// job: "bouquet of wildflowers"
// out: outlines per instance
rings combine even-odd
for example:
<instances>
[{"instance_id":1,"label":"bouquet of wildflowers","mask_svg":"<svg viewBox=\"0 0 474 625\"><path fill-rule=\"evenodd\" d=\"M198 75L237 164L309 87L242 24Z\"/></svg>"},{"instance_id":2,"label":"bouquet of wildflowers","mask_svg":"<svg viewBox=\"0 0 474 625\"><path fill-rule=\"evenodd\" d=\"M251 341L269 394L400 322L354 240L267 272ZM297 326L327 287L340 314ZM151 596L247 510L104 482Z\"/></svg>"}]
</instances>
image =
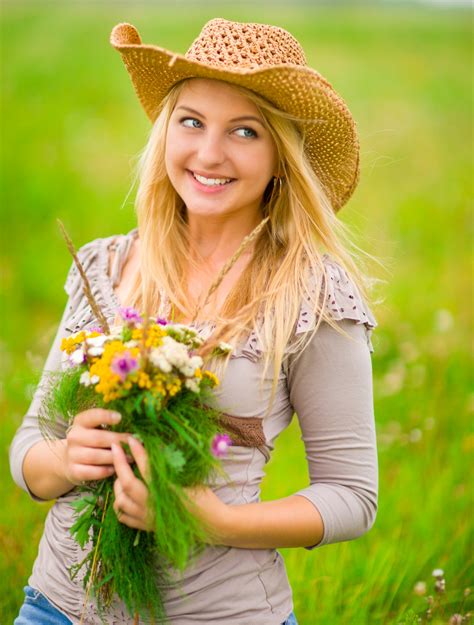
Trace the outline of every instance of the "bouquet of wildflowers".
<instances>
[{"instance_id":1,"label":"bouquet of wildflowers","mask_svg":"<svg viewBox=\"0 0 474 625\"><path fill-rule=\"evenodd\" d=\"M203 484L219 473L226 476L218 458L225 454L232 441L219 422L219 414L212 407L213 388L220 382L211 371L203 369L203 361L197 352L204 342L192 327L143 314L131 308L118 309L123 323L110 327L93 296L85 273L64 230L67 242L84 282L84 291L99 322L97 327L78 332L62 340L63 366L61 371L52 373L39 418L45 437L54 436L57 420L65 419L71 424L76 414L91 408L104 408L118 412L123 416L117 425L105 426L116 432L128 432L141 441L147 452L149 469L148 490L155 531L136 530L120 523L114 510L114 476L79 487L84 494L75 504L76 520L70 531L82 548L91 542L91 547L84 560L71 570L72 577L83 569L86 600L91 590L96 598L99 614L103 614L115 595L120 597L137 623L140 615L166 620L161 588L169 581L169 567L184 571L191 555L201 553L208 537L199 520L188 511L185 488ZM226 355L230 346L222 343L213 353ZM133 466L134 474L141 479L138 468Z\"/></svg>"},{"instance_id":2,"label":"bouquet of wildflowers","mask_svg":"<svg viewBox=\"0 0 474 625\"><path fill-rule=\"evenodd\" d=\"M231 442L227 434L219 432L218 413L209 406L213 389L219 382L213 373L202 368L203 360L193 352L203 343L194 329L151 317L146 324L138 311L123 307L120 311L124 324L112 326L107 333L99 327L77 333L62 340L63 370L57 374L43 405L42 425L46 431L59 414L72 421L76 414L89 408L106 408L122 414L120 424L111 427L114 431L131 433L143 443L148 455L150 478L147 484L156 530L151 532L133 529L119 522L113 508L113 476L82 487L87 494L76 503L77 518L71 531L82 548L92 539L92 547L85 559L71 572L74 576L85 566L84 584L97 596L99 610L105 609L116 592L133 615L150 613L159 618L165 618L159 587L167 581L167 570L171 566L183 571L193 550L198 553L205 543L206 535L199 522L186 508L184 487L202 484L221 468L218 460ZM137 467L134 474L140 477Z\"/></svg>"}]
</instances>

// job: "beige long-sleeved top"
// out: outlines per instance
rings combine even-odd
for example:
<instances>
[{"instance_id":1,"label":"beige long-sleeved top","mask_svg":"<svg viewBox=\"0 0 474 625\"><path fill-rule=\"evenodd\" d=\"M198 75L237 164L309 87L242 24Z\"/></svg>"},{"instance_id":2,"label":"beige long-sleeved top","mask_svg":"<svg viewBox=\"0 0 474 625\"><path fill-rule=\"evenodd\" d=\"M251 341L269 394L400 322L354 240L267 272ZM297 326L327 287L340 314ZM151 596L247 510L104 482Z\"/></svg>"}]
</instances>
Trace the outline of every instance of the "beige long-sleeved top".
<instances>
[{"instance_id":1,"label":"beige long-sleeved top","mask_svg":"<svg viewBox=\"0 0 474 625\"><path fill-rule=\"evenodd\" d=\"M323 322L302 354L292 354L281 367L276 395L270 414L265 414L271 390L271 370L261 385L262 360L257 337L252 332L247 342L233 353L218 392L218 404L225 413L241 418L244 430L247 423L257 435L255 445L233 445L222 462L231 482L223 481L208 484L227 505L251 503L260 501L260 484L277 437L289 424L295 412L299 421L308 465L309 485L293 493L305 497L317 508L323 520L324 534L319 544L305 547L311 549L361 536L373 526L377 510L378 470L373 401L371 332L378 323L341 266L325 254L324 261L328 286L327 307L333 317L354 340L348 339ZM275 549L250 549L208 545L202 555L187 568L183 577L173 576L174 583L165 589L167 615L172 625L196 625L200 623L219 625L281 625L293 610L292 593L281 554ZM40 591L75 624L79 623L84 600L81 574L71 581L68 569L82 560L85 554L71 537L69 529L73 521L73 509L70 505L80 494L74 489L56 500L48 514L29 584ZM79 256L90 280L94 294L108 318L112 320L120 303L114 290L120 279L122 266L138 229L127 234L96 239L80 248ZM61 366L61 338L97 323L82 291L82 280L72 264L65 285L68 300L45 365L45 371L59 370ZM24 457L31 446L42 439L37 416L44 392L41 380L32 401L10 447L11 472L16 483L35 499L25 483L22 471ZM297 334L311 330L316 321L308 303L303 300L296 330ZM117 599L106 622L124 625L134 623ZM93 625L100 623L92 601L86 607L86 623ZM109 254L115 248L114 265L108 274ZM60 435L65 436L66 423L58 425Z\"/></svg>"}]
</instances>

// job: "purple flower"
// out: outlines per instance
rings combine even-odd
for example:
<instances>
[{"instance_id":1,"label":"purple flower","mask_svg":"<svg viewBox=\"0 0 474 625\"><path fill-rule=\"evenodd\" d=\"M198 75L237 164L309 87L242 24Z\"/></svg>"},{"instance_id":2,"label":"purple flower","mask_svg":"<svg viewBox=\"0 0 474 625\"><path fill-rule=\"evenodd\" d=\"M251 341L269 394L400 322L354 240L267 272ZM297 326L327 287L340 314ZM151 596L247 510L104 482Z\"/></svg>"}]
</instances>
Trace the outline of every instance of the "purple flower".
<instances>
[{"instance_id":1,"label":"purple flower","mask_svg":"<svg viewBox=\"0 0 474 625\"><path fill-rule=\"evenodd\" d=\"M89 328L88 332L96 332L102 334L104 332L102 328L98 326L94 326L90 328Z\"/></svg>"},{"instance_id":2,"label":"purple flower","mask_svg":"<svg viewBox=\"0 0 474 625\"><path fill-rule=\"evenodd\" d=\"M117 310L123 319L125 321L130 324L134 325L137 323L141 323L143 320L141 316L137 310L132 307L121 307Z\"/></svg>"},{"instance_id":3,"label":"purple flower","mask_svg":"<svg viewBox=\"0 0 474 625\"><path fill-rule=\"evenodd\" d=\"M132 357L129 351L126 351L116 355L112 362L111 367L113 372L120 376L121 380L123 383L128 374L133 372L138 369L138 362L136 358Z\"/></svg>"},{"instance_id":4,"label":"purple flower","mask_svg":"<svg viewBox=\"0 0 474 625\"><path fill-rule=\"evenodd\" d=\"M168 321L166 319L158 317L156 320L156 322L157 324L165 326L168 325Z\"/></svg>"},{"instance_id":5,"label":"purple flower","mask_svg":"<svg viewBox=\"0 0 474 625\"><path fill-rule=\"evenodd\" d=\"M226 455L228 448L232 443L231 438L226 434L216 434L212 442L211 450L212 454L216 457L221 457Z\"/></svg>"}]
</instances>

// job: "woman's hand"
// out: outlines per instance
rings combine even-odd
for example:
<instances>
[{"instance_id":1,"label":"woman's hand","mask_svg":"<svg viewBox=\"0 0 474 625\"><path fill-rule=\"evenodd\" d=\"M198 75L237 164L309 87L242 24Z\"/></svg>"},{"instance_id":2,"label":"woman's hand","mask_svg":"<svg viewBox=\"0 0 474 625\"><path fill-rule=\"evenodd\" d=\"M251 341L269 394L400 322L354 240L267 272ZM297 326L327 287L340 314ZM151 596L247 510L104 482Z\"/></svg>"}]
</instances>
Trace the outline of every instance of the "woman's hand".
<instances>
[{"instance_id":1,"label":"woman's hand","mask_svg":"<svg viewBox=\"0 0 474 625\"><path fill-rule=\"evenodd\" d=\"M78 485L86 481L100 480L112 475L115 471L111 448L114 443L118 444L122 441L127 441L130 435L126 433L118 433L103 429L102 425L116 425L120 420L120 415L112 411L103 409L89 409L77 414L66 436L64 459L64 471L65 477L71 484Z\"/></svg>"},{"instance_id":2,"label":"woman's hand","mask_svg":"<svg viewBox=\"0 0 474 625\"><path fill-rule=\"evenodd\" d=\"M117 478L114 483L114 489L115 499L113 507L120 522L132 528L149 531L153 529L153 518L151 513L148 509L148 502L149 492L145 482L149 479L148 466L148 458L145 450L138 440L132 436L128 436L127 440L130 450L144 481L136 477L129 465L125 454L121 446L117 444L112 444L113 461Z\"/></svg>"},{"instance_id":3,"label":"woman's hand","mask_svg":"<svg viewBox=\"0 0 474 625\"><path fill-rule=\"evenodd\" d=\"M131 435L127 441L144 482L137 478L127 463L123 449L115 443L112 447L115 469L117 478L114 484L115 502L113 507L118 516L119 521L130 527L149 531L154 528L154 521L152 513L148 508L148 500L149 492L146 484L149 479L148 457L142 444ZM228 506L221 501L209 487L203 486L183 488L189 499L185 504L190 512L202 521L209 531L209 544L226 544L221 541L227 518Z\"/></svg>"}]
</instances>

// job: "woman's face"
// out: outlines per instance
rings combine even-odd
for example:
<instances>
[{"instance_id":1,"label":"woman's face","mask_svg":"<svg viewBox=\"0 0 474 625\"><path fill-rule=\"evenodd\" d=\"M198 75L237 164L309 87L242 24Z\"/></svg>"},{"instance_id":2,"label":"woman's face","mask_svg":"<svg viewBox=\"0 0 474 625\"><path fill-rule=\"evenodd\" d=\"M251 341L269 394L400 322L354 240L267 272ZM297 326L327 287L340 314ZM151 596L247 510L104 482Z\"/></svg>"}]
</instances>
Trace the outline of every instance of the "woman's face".
<instances>
[{"instance_id":1,"label":"woman's face","mask_svg":"<svg viewBox=\"0 0 474 625\"><path fill-rule=\"evenodd\" d=\"M203 79L192 79L183 87L169 122L166 141L166 169L172 184L184 202L189 216L204 217L217 217L238 213L253 220L259 215L263 194L277 167L277 153L275 144L256 106L230 85L219 81Z\"/></svg>"}]
</instances>

